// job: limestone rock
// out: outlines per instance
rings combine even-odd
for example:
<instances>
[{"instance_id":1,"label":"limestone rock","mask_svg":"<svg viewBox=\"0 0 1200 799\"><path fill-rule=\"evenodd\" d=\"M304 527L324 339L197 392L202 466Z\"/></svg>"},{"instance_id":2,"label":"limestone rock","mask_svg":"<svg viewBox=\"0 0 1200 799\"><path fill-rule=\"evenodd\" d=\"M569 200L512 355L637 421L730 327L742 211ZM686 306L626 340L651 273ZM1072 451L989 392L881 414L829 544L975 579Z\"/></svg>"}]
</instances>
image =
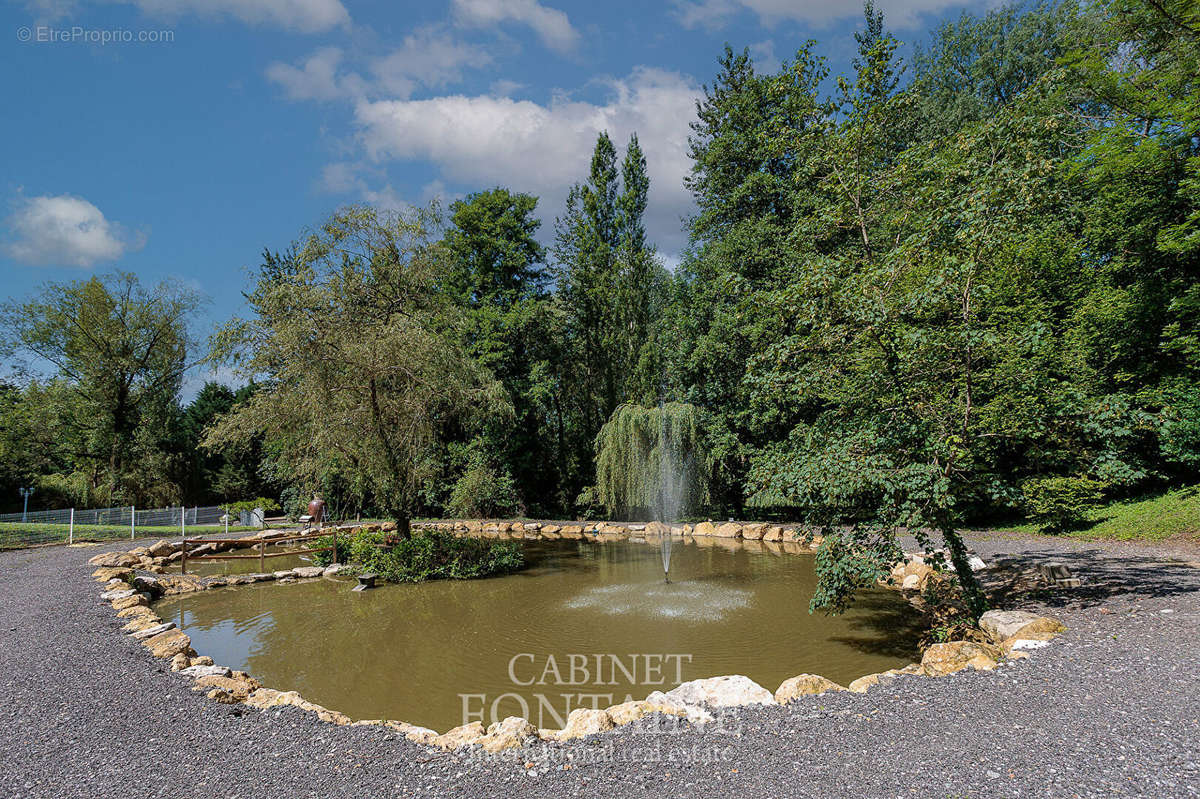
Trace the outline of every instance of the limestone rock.
<instances>
[{"instance_id":1,"label":"limestone rock","mask_svg":"<svg viewBox=\"0 0 1200 799\"><path fill-rule=\"evenodd\" d=\"M245 702L249 706L262 710L266 710L271 708L291 705L296 706L302 703L303 699L297 691L283 692L268 688L259 688L251 693Z\"/></svg>"},{"instance_id":2,"label":"limestone rock","mask_svg":"<svg viewBox=\"0 0 1200 799\"><path fill-rule=\"evenodd\" d=\"M211 674L197 678L193 687L193 691L201 691L211 689L216 689L233 698L237 701L243 701L248 698L250 694L254 692L255 688L250 682L216 674ZM213 667L199 667L203 668L215 668Z\"/></svg>"},{"instance_id":3,"label":"limestone rock","mask_svg":"<svg viewBox=\"0 0 1200 799\"><path fill-rule=\"evenodd\" d=\"M487 729L486 735L477 741L484 750L493 753L508 749L521 747L537 736L537 729L524 718L513 716L492 724Z\"/></svg>"},{"instance_id":4,"label":"limestone rock","mask_svg":"<svg viewBox=\"0 0 1200 799\"><path fill-rule=\"evenodd\" d=\"M137 564L139 557L122 551L114 553L107 553L95 556L88 561L89 565L112 568L131 567Z\"/></svg>"},{"instance_id":5,"label":"limestone rock","mask_svg":"<svg viewBox=\"0 0 1200 799\"><path fill-rule=\"evenodd\" d=\"M162 587L158 577L152 574L139 573L132 576L129 582L137 589L155 596L162 593Z\"/></svg>"},{"instance_id":6,"label":"limestone rock","mask_svg":"<svg viewBox=\"0 0 1200 799\"><path fill-rule=\"evenodd\" d=\"M175 546L166 540L160 540L148 548L148 552L151 556L163 558L168 557L175 552Z\"/></svg>"},{"instance_id":7,"label":"limestone rock","mask_svg":"<svg viewBox=\"0 0 1200 799\"><path fill-rule=\"evenodd\" d=\"M122 599L133 596L138 593L130 587L114 589L103 592L99 598L104 601L113 601Z\"/></svg>"},{"instance_id":8,"label":"limestone rock","mask_svg":"<svg viewBox=\"0 0 1200 799\"><path fill-rule=\"evenodd\" d=\"M193 575L171 574L158 575L158 580L163 589L165 595L188 593L206 589L203 581Z\"/></svg>"},{"instance_id":9,"label":"limestone rock","mask_svg":"<svg viewBox=\"0 0 1200 799\"><path fill-rule=\"evenodd\" d=\"M146 605L135 605L121 610L116 614L120 618L135 618L147 616L151 616L158 620L157 614Z\"/></svg>"},{"instance_id":10,"label":"limestone rock","mask_svg":"<svg viewBox=\"0 0 1200 799\"><path fill-rule=\"evenodd\" d=\"M342 565L338 563L333 563L325 568L322 573L325 576L333 576L339 574L342 570Z\"/></svg>"},{"instance_id":11,"label":"limestone rock","mask_svg":"<svg viewBox=\"0 0 1200 799\"><path fill-rule=\"evenodd\" d=\"M147 614L135 616L121 628L124 632L135 633L159 626L163 623L161 618L156 615L153 611L149 611Z\"/></svg>"},{"instance_id":12,"label":"limestone rock","mask_svg":"<svg viewBox=\"0 0 1200 799\"><path fill-rule=\"evenodd\" d=\"M775 700L769 691L747 677L740 675L727 675L689 681L665 693L666 698L685 705L704 705L715 708L744 706L753 704L768 705L775 705Z\"/></svg>"},{"instance_id":13,"label":"limestone rock","mask_svg":"<svg viewBox=\"0 0 1200 799\"><path fill-rule=\"evenodd\" d=\"M288 569L290 570L278 570L273 573L274 579L281 580L289 578L294 576L294 570Z\"/></svg>"},{"instance_id":14,"label":"limestone rock","mask_svg":"<svg viewBox=\"0 0 1200 799\"><path fill-rule=\"evenodd\" d=\"M220 688L215 688L207 692L206 696L211 699L223 704L235 704L240 701L236 696Z\"/></svg>"},{"instance_id":15,"label":"limestone rock","mask_svg":"<svg viewBox=\"0 0 1200 799\"><path fill-rule=\"evenodd\" d=\"M385 726L405 736L408 740L427 745L432 745L434 741L438 736L437 732L428 728L421 727L404 722L398 721L386 721Z\"/></svg>"},{"instance_id":16,"label":"limestone rock","mask_svg":"<svg viewBox=\"0 0 1200 799\"><path fill-rule=\"evenodd\" d=\"M606 710L602 710L586 708L578 708L570 712L565 727L554 736L559 741L566 741L602 732L613 729L614 725L613 721Z\"/></svg>"},{"instance_id":17,"label":"limestone rock","mask_svg":"<svg viewBox=\"0 0 1200 799\"><path fill-rule=\"evenodd\" d=\"M969 641L952 641L931 646L926 651L921 662L922 670L930 676L943 676L970 667L976 670L993 670L1003 657L1003 652L998 647Z\"/></svg>"},{"instance_id":18,"label":"limestone rock","mask_svg":"<svg viewBox=\"0 0 1200 799\"><path fill-rule=\"evenodd\" d=\"M117 599L113 600L111 604L115 610L120 611L137 606L148 606L148 599L146 595L142 593L132 593Z\"/></svg>"},{"instance_id":19,"label":"limestone rock","mask_svg":"<svg viewBox=\"0 0 1200 799\"><path fill-rule=\"evenodd\" d=\"M815 695L830 691L846 691L846 688L822 676L806 673L789 678L782 683L774 694L775 701L780 704L785 704L801 696Z\"/></svg>"},{"instance_id":20,"label":"limestone rock","mask_svg":"<svg viewBox=\"0 0 1200 799\"><path fill-rule=\"evenodd\" d=\"M700 536L712 536L716 534L716 528L710 521L706 521L697 524L694 528L693 535Z\"/></svg>"},{"instance_id":21,"label":"limestone rock","mask_svg":"<svg viewBox=\"0 0 1200 799\"><path fill-rule=\"evenodd\" d=\"M715 528L713 535L722 538L738 538L742 537L742 526L734 522L727 522Z\"/></svg>"},{"instance_id":22,"label":"limestone rock","mask_svg":"<svg viewBox=\"0 0 1200 799\"><path fill-rule=\"evenodd\" d=\"M1066 629L1060 622L1048 617L1042 617L1027 611L1015 611L989 610L980 617L979 626L985 632L997 643L1016 637L1029 637L1037 633L1059 633Z\"/></svg>"},{"instance_id":23,"label":"limestone rock","mask_svg":"<svg viewBox=\"0 0 1200 799\"><path fill-rule=\"evenodd\" d=\"M232 674L229 668L217 665L192 665L182 669L178 672L184 676L196 678L215 676L224 677L228 677Z\"/></svg>"},{"instance_id":24,"label":"limestone rock","mask_svg":"<svg viewBox=\"0 0 1200 799\"><path fill-rule=\"evenodd\" d=\"M161 633L142 642L145 647L150 650L153 656L161 658L172 658L179 654L191 655L191 644L189 636L177 629L173 629Z\"/></svg>"},{"instance_id":25,"label":"limestone rock","mask_svg":"<svg viewBox=\"0 0 1200 799\"><path fill-rule=\"evenodd\" d=\"M170 667L173 673L181 671L189 666L190 659L186 653L179 653L172 657Z\"/></svg>"},{"instance_id":26,"label":"limestone rock","mask_svg":"<svg viewBox=\"0 0 1200 799\"><path fill-rule=\"evenodd\" d=\"M660 713L678 716L686 715L686 711L678 706L654 703L647 700L634 700L611 706L605 710L615 726L621 726L632 722L654 713Z\"/></svg>"},{"instance_id":27,"label":"limestone rock","mask_svg":"<svg viewBox=\"0 0 1200 799\"><path fill-rule=\"evenodd\" d=\"M325 570L323 567L317 566L301 566L303 567L298 567L293 570L295 576L302 578L313 578L322 576Z\"/></svg>"},{"instance_id":28,"label":"limestone rock","mask_svg":"<svg viewBox=\"0 0 1200 799\"><path fill-rule=\"evenodd\" d=\"M856 679L848 685L847 690L857 693L865 693L871 688L877 685L889 683L895 678L895 674L890 672L882 672L880 673L870 674Z\"/></svg>"},{"instance_id":29,"label":"limestone rock","mask_svg":"<svg viewBox=\"0 0 1200 799\"><path fill-rule=\"evenodd\" d=\"M764 541L775 542L782 541L784 532L782 527L778 526L769 526L763 531L762 540Z\"/></svg>"},{"instance_id":30,"label":"limestone rock","mask_svg":"<svg viewBox=\"0 0 1200 799\"><path fill-rule=\"evenodd\" d=\"M747 524L742 526L742 538L750 540L760 540L764 538L765 533L769 526L764 523L755 523L753 524Z\"/></svg>"},{"instance_id":31,"label":"limestone rock","mask_svg":"<svg viewBox=\"0 0 1200 799\"><path fill-rule=\"evenodd\" d=\"M130 636L138 640L147 639L167 630L174 629L176 625L172 620L138 630L135 630Z\"/></svg>"},{"instance_id":32,"label":"limestone rock","mask_svg":"<svg viewBox=\"0 0 1200 799\"><path fill-rule=\"evenodd\" d=\"M211 666L214 662L212 657L206 656L192 657L189 665L196 666Z\"/></svg>"},{"instance_id":33,"label":"limestone rock","mask_svg":"<svg viewBox=\"0 0 1200 799\"><path fill-rule=\"evenodd\" d=\"M455 728L435 738L432 744L444 750L450 750L477 743L487 734L480 722L475 721Z\"/></svg>"}]
</instances>

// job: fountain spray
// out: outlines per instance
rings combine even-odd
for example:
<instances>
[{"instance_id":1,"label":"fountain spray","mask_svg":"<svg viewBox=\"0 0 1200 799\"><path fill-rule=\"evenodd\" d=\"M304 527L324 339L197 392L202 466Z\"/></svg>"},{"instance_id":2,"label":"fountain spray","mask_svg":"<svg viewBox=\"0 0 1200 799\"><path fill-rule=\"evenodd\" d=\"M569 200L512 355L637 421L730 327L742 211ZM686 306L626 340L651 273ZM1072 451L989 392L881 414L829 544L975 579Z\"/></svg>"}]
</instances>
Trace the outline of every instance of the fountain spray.
<instances>
[{"instance_id":1,"label":"fountain spray","mask_svg":"<svg viewBox=\"0 0 1200 799\"><path fill-rule=\"evenodd\" d=\"M669 432L663 394L660 393L659 409L660 413L660 470L658 500L658 514L662 536L661 551L664 573L664 582L670 585L669 572L671 549L671 531L668 526L667 513L668 495L670 491L669 485L672 478L669 461L670 452L669 441Z\"/></svg>"}]
</instances>

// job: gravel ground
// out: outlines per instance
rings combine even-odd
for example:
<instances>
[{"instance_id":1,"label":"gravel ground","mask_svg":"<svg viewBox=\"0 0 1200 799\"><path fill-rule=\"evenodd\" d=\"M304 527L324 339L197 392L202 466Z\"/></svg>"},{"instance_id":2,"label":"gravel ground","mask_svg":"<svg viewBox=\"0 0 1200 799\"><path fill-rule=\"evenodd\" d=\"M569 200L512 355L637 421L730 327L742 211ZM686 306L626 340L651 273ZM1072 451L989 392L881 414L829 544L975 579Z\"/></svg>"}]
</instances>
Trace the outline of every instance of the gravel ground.
<instances>
[{"instance_id":1,"label":"gravel ground","mask_svg":"<svg viewBox=\"0 0 1200 799\"><path fill-rule=\"evenodd\" d=\"M427 750L377 727L335 728L292 708L262 712L208 701L120 632L112 610L100 601L84 561L103 549L57 547L0 554L0 797L283 797L500 796L741 797L1200 797L1200 562L1197 552L1003 536L974 537L972 547L986 559L1007 556L1060 559L1088 580L1085 588L1046 601L1071 629L1049 647L990 673L962 673L938 680L904 677L864 695L826 694L779 708L742 709L724 721L720 730L654 730L649 719L573 746L528 750L501 758Z\"/></svg>"}]
</instances>

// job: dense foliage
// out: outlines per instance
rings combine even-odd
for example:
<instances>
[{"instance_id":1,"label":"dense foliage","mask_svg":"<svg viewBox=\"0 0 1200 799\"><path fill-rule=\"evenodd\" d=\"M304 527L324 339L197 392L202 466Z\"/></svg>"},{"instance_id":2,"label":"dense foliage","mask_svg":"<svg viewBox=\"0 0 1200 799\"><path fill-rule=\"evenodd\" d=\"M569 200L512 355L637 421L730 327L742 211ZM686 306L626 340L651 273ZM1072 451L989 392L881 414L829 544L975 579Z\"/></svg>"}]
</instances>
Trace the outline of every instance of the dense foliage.
<instances>
[{"instance_id":1,"label":"dense foliage","mask_svg":"<svg viewBox=\"0 0 1200 799\"><path fill-rule=\"evenodd\" d=\"M405 538L390 540L390 534L382 532L359 532L338 539L339 559L353 571L374 573L391 582L418 582L437 579L471 579L512 572L524 567L524 552L519 542L453 536L442 531L420 530ZM317 554L316 562L324 566L332 562L332 551ZM318 546L332 546L333 540L331 536L318 540Z\"/></svg>"}]
</instances>

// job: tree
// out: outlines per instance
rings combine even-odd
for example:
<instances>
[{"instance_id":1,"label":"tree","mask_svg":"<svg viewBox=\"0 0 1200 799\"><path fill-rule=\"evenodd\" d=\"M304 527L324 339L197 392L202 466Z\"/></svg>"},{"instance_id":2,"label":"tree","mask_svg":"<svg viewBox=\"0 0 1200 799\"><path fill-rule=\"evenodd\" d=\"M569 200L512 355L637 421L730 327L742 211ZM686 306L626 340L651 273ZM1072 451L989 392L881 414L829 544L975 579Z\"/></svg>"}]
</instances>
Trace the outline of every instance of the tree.
<instances>
[{"instance_id":1,"label":"tree","mask_svg":"<svg viewBox=\"0 0 1200 799\"><path fill-rule=\"evenodd\" d=\"M644 220L649 188L645 157L635 134L631 138L620 169L617 164L617 151L607 133L599 134L586 181L571 188L565 214L557 220L555 248L557 295L564 321L564 356L577 364L565 376L572 460L581 467L577 487L590 481L591 450L596 433L618 406L632 396L651 402L659 393L661 379L655 332L651 323L665 293L666 274L646 240Z\"/></svg>"},{"instance_id":2,"label":"tree","mask_svg":"<svg viewBox=\"0 0 1200 799\"><path fill-rule=\"evenodd\" d=\"M797 219L811 215L810 204L803 195L816 187L819 175L810 172L812 150L823 138L832 110L817 94L828 70L808 42L776 76L757 74L748 53L725 48L716 82L704 90L690 142L693 167L686 181L700 210L689 226L692 251L682 264L675 284L678 300L665 316L668 369L676 396L708 411L712 452L717 465L712 488L713 502L722 510L737 514L743 510L745 469L749 458L760 446L787 434L790 394L778 391L774 400L755 406L745 379L751 359L778 337L789 317L768 301L775 291L794 282L810 244L793 235Z\"/></svg>"},{"instance_id":3,"label":"tree","mask_svg":"<svg viewBox=\"0 0 1200 799\"><path fill-rule=\"evenodd\" d=\"M544 250L535 238L541 222L534 217L538 198L498 188L472 194L451 205L450 225L442 241L450 258L449 289L463 313L463 347L502 383L514 413L481 419L477 428L469 431L475 440L454 447L451 468L456 474L474 470L477 475L496 469L499 479L513 483L520 496L534 497L541 507L553 504L556 491L554 420L535 398L544 390L555 394L561 386L545 383L546 365L555 358L555 343L545 287Z\"/></svg>"},{"instance_id":4,"label":"tree","mask_svg":"<svg viewBox=\"0 0 1200 799\"><path fill-rule=\"evenodd\" d=\"M62 398L68 405L57 417L74 443L73 467L85 476L93 499L105 502L133 503L179 501L179 488L164 479L170 468L170 455L165 446L185 371L207 360L189 334L189 323L202 302L196 293L168 282L146 288L134 274L119 272L86 280L49 284L32 300L4 305L4 330L7 347L33 357L35 369L48 366L67 392Z\"/></svg>"},{"instance_id":5,"label":"tree","mask_svg":"<svg viewBox=\"0 0 1200 799\"><path fill-rule=\"evenodd\" d=\"M701 414L694 406L670 401L652 408L628 404L620 406L602 428L596 439L597 498L609 511L610 515L648 514L666 522L676 521L682 514L697 511L709 502L708 487L712 467L703 438Z\"/></svg>"},{"instance_id":6,"label":"tree","mask_svg":"<svg viewBox=\"0 0 1200 799\"><path fill-rule=\"evenodd\" d=\"M405 537L425 479L440 472L440 445L451 427L473 412L503 411L498 384L461 349L460 319L436 284L449 270L447 251L432 240L433 212L390 213L355 206L336 213L297 248L294 273L265 273L248 297L256 316L230 323L218 338L218 351L248 377L262 376L261 388L215 424L204 439L210 449L244 442L259 434L266 441L279 477L313 489L332 473L344 476L350 487L396 521Z\"/></svg>"}]
</instances>

